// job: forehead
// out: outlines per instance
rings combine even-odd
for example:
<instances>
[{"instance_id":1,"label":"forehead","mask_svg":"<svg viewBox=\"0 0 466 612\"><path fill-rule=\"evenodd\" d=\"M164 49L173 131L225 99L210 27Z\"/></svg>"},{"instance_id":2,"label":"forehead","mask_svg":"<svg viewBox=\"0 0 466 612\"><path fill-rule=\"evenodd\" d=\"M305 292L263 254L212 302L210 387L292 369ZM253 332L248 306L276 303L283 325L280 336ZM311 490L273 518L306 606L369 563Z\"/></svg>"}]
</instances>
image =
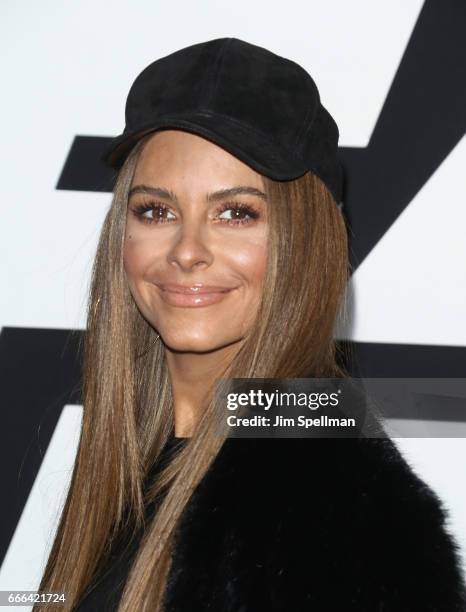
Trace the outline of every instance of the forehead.
<instances>
[{"instance_id":1,"label":"forehead","mask_svg":"<svg viewBox=\"0 0 466 612\"><path fill-rule=\"evenodd\" d=\"M235 183L239 181L259 188L263 188L262 176L250 167L218 145L200 136L181 130L168 129L155 132L147 141L142 150L137 163L133 180L133 184L141 182L169 182L182 184L189 182L192 187L206 183L215 184Z\"/></svg>"}]
</instances>

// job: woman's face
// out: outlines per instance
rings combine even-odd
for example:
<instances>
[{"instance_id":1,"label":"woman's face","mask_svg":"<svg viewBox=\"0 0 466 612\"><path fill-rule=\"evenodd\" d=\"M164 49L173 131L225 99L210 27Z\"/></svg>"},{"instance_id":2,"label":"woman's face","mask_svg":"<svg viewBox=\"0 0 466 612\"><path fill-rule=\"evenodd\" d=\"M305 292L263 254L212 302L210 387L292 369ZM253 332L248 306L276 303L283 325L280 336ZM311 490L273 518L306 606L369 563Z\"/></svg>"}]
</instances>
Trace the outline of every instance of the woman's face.
<instances>
[{"instance_id":1,"label":"woman's face","mask_svg":"<svg viewBox=\"0 0 466 612\"><path fill-rule=\"evenodd\" d=\"M223 348L243 339L255 316L260 302L266 263L267 207L261 175L218 146L199 136L179 130L164 130L155 133L147 142L138 160L128 202L124 256L124 264L131 292L141 312L158 332L167 346L174 351L204 352Z\"/></svg>"}]
</instances>

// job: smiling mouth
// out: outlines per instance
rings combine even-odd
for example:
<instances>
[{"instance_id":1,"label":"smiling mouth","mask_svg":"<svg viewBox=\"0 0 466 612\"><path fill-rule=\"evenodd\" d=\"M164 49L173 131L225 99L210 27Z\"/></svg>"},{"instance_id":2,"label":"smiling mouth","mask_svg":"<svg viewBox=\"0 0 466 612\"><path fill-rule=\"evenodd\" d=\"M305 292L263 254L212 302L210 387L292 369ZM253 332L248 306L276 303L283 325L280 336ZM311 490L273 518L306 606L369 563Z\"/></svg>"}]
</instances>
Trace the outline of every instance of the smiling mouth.
<instances>
[{"instance_id":1,"label":"smiling mouth","mask_svg":"<svg viewBox=\"0 0 466 612\"><path fill-rule=\"evenodd\" d=\"M188 287L177 285L156 285L159 290L160 295L163 301L171 306L184 307L199 307L206 306L217 303L221 301L237 287L231 288L208 286L204 286L196 285Z\"/></svg>"}]
</instances>

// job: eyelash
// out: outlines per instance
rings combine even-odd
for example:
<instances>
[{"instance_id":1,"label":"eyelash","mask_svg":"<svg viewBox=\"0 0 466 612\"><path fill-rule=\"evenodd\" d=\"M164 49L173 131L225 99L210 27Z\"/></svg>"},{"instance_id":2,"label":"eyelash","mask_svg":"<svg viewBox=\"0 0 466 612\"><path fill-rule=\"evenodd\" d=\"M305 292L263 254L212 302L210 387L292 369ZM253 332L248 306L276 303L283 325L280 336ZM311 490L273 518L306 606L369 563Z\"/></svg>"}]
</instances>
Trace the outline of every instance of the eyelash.
<instances>
[{"instance_id":1,"label":"eyelash","mask_svg":"<svg viewBox=\"0 0 466 612\"><path fill-rule=\"evenodd\" d=\"M242 203L237 203L227 202L222 205L218 211L218 214L221 214L227 210L232 210L236 212L246 213L251 218L247 219L221 219L220 222L235 226L247 224L251 223L258 219L260 215L252 206ZM152 210L169 211L168 207L161 203L155 202L150 202L137 205L131 208L133 213L141 222L150 224L154 223L159 224L172 222L173 220L161 217L153 219L143 216L147 211Z\"/></svg>"}]
</instances>

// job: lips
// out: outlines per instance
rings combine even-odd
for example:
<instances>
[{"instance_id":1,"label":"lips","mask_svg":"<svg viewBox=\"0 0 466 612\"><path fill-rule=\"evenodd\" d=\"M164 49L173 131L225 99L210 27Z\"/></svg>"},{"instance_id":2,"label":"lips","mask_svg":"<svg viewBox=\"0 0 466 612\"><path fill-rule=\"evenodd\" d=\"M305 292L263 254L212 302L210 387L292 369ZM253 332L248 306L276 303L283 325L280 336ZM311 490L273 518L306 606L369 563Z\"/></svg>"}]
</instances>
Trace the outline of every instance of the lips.
<instances>
[{"instance_id":1,"label":"lips","mask_svg":"<svg viewBox=\"0 0 466 612\"><path fill-rule=\"evenodd\" d=\"M209 285L205 285L201 283L196 283L188 286L175 284L157 284L160 295L163 301L172 306L181 307L197 307L206 306L220 302L237 287L230 287Z\"/></svg>"},{"instance_id":2,"label":"lips","mask_svg":"<svg viewBox=\"0 0 466 612\"><path fill-rule=\"evenodd\" d=\"M196 284L188 286L183 285L171 284L158 284L161 290L168 292L189 295L193 295L216 293L227 292L234 288L219 286L213 286L200 284Z\"/></svg>"}]
</instances>

